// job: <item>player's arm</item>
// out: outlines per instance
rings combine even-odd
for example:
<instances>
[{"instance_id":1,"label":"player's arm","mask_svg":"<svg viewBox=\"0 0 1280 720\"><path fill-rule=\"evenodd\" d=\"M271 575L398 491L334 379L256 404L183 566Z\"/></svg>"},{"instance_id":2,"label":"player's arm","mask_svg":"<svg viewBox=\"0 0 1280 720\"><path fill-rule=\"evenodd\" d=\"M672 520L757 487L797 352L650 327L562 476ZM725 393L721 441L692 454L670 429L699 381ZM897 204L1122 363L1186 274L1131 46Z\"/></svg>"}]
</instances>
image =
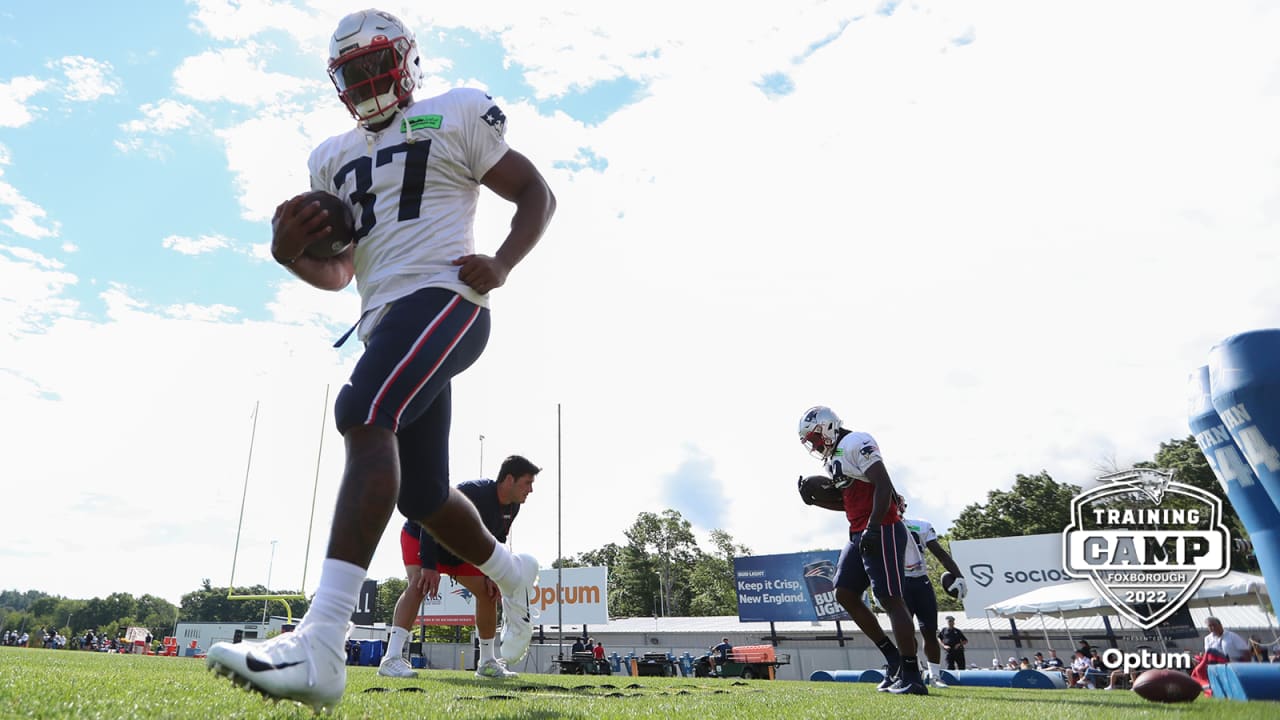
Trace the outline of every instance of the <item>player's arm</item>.
<instances>
[{"instance_id":1,"label":"player's arm","mask_svg":"<svg viewBox=\"0 0 1280 720\"><path fill-rule=\"evenodd\" d=\"M967 594L967 583L962 572L949 553L934 536L925 545L945 568L956 577L950 589L957 593L957 598L963 600Z\"/></svg>"},{"instance_id":2,"label":"player's arm","mask_svg":"<svg viewBox=\"0 0 1280 720\"><path fill-rule=\"evenodd\" d=\"M318 201L304 201L306 193L297 195L278 206L273 216L271 254L276 261L305 282L320 289L335 291L344 289L354 277L354 244L335 257L323 259L312 258L303 253L307 246L331 232L327 212L322 209Z\"/></svg>"},{"instance_id":3,"label":"player's arm","mask_svg":"<svg viewBox=\"0 0 1280 720\"><path fill-rule=\"evenodd\" d=\"M458 278L483 295L503 285L511 269L524 258L542 236L556 209L556 199L542 175L527 157L513 150L507 150L503 157L484 174L481 183L503 198L517 205L507 237L493 256L473 254L457 258L453 264L461 266Z\"/></svg>"},{"instance_id":4,"label":"player's arm","mask_svg":"<svg viewBox=\"0 0 1280 720\"><path fill-rule=\"evenodd\" d=\"M882 524L885 516L895 495L895 491L887 470L882 461L876 461L865 470L864 475L872 484L874 489L872 507L870 513L870 523L874 525Z\"/></svg>"},{"instance_id":5,"label":"player's arm","mask_svg":"<svg viewBox=\"0 0 1280 720\"><path fill-rule=\"evenodd\" d=\"M433 536L424 527L420 527L419 536L419 563L422 569L419 581L419 588L425 597L434 597L438 596L440 580L440 574L437 569L438 557L438 546Z\"/></svg>"}]
</instances>

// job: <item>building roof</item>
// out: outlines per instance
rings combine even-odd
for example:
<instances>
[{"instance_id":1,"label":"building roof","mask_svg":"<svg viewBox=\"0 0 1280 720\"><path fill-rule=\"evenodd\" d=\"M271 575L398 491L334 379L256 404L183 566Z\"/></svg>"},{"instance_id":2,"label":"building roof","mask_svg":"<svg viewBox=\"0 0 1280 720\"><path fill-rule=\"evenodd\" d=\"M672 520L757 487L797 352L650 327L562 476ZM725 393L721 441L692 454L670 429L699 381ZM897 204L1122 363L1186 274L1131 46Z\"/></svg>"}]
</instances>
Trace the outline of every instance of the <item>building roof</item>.
<instances>
[{"instance_id":1,"label":"building roof","mask_svg":"<svg viewBox=\"0 0 1280 720\"><path fill-rule=\"evenodd\" d=\"M741 622L736 615L696 617L636 617L614 618L604 625L587 625L587 632L602 632L628 634L660 633L667 634L695 634L733 632L767 635L770 631L770 622ZM1204 620L1211 615L1218 617L1226 629L1243 630L1259 630L1280 627L1276 616L1255 605L1226 605L1222 607L1189 609L1196 627L1204 627ZM1016 621L1019 631L1030 633L1048 632L1058 634L1068 631L1074 633L1105 632L1106 626L1102 615L1063 619L1048 615ZM946 616L954 616L957 627L967 632L986 632L990 630L1002 634L1010 632L1009 620L997 617L969 616L960 611L938 612L938 626L946 627ZM837 630L835 621L783 621L773 623L776 634L834 635ZM1135 632L1141 629L1112 611L1106 614L1115 632ZM849 635L861 632L852 621L841 621L842 634ZM876 613L881 627L887 631L891 630L891 624L886 614ZM584 626L565 624L565 634L580 634ZM544 632L559 628L551 624L543 624Z\"/></svg>"}]
</instances>

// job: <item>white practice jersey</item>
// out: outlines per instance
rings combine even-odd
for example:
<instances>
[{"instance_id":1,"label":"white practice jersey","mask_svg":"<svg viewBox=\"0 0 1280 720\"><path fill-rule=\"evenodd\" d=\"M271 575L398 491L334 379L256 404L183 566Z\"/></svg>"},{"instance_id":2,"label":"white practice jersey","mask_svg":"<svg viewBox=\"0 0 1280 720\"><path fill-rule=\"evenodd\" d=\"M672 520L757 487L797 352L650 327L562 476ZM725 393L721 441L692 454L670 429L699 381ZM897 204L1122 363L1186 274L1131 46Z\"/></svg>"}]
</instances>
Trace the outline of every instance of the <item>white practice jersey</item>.
<instances>
[{"instance_id":1,"label":"white practice jersey","mask_svg":"<svg viewBox=\"0 0 1280 720\"><path fill-rule=\"evenodd\" d=\"M831 455L825 462L825 469L829 477L838 480L842 475L858 481L870 483L865 473L874 463L882 460L878 446L872 436L863 432L850 432L840 439Z\"/></svg>"},{"instance_id":2,"label":"white practice jersey","mask_svg":"<svg viewBox=\"0 0 1280 720\"><path fill-rule=\"evenodd\" d=\"M459 88L416 102L401 111L389 127L376 134L359 127L325 141L312 152L309 161L312 189L332 192L351 204L356 222L355 278L361 299L362 317L394 300L425 287L445 287L484 307L488 300L458 279L459 268L451 264L458 257L474 253L474 220L482 177L509 151L505 139L505 116L491 98L480 90ZM376 322L363 322L359 334L364 340Z\"/></svg>"},{"instance_id":3,"label":"white practice jersey","mask_svg":"<svg viewBox=\"0 0 1280 720\"><path fill-rule=\"evenodd\" d=\"M937 540L937 534L930 522L918 519L904 519L903 522L907 528L909 540L904 556L904 574L908 577L927 577L927 565L925 554L928 543Z\"/></svg>"}]
</instances>

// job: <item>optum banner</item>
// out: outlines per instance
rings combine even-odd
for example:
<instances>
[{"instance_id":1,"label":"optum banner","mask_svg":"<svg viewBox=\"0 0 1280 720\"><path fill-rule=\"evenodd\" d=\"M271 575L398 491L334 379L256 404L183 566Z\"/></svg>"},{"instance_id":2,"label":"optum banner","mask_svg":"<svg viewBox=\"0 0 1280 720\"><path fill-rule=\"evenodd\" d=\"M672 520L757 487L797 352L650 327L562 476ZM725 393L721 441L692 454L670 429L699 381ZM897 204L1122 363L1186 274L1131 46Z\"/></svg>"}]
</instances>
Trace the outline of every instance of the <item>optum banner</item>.
<instances>
[{"instance_id":1,"label":"optum banner","mask_svg":"<svg viewBox=\"0 0 1280 720\"><path fill-rule=\"evenodd\" d=\"M604 624L608 623L607 568L602 566L540 570L537 592L530 598L531 611L536 615L532 621L534 625ZM559 587L557 593L557 580L559 576Z\"/></svg>"},{"instance_id":2,"label":"optum banner","mask_svg":"<svg viewBox=\"0 0 1280 720\"><path fill-rule=\"evenodd\" d=\"M563 607L563 624L604 624L608 622L607 599L607 567L584 567L583 568L545 569L540 571L538 586L530 599L533 625L556 625L561 623L560 611ZM438 597L425 599L417 622L429 625L473 625L476 599L470 592L447 576L442 576ZM560 579L559 597L563 602L557 603L557 575Z\"/></svg>"}]
</instances>

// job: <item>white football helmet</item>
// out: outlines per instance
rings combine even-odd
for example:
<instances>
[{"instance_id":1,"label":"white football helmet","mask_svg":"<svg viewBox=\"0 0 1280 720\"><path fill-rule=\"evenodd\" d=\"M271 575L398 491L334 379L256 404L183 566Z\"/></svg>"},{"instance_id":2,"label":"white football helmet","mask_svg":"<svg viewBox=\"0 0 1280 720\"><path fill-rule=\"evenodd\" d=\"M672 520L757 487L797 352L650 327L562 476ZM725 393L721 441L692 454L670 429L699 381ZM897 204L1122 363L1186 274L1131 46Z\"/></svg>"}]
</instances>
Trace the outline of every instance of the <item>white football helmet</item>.
<instances>
[{"instance_id":1,"label":"white football helmet","mask_svg":"<svg viewBox=\"0 0 1280 720\"><path fill-rule=\"evenodd\" d=\"M366 124L380 122L390 117L401 102L423 83L416 37L399 19L388 13L371 9L352 13L341 20L330 39L328 73L343 103L357 120Z\"/></svg>"},{"instance_id":2,"label":"white football helmet","mask_svg":"<svg viewBox=\"0 0 1280 720\"><path fill-rule=\"evenodd\" d=\"M805 412L799 424L798 432L800 440L812 455L820 459L826 458L834 448L839 438L839 432L842 427L840 418L829 408L825 406L815 406Z\"/></svg>"}]
</instances>

